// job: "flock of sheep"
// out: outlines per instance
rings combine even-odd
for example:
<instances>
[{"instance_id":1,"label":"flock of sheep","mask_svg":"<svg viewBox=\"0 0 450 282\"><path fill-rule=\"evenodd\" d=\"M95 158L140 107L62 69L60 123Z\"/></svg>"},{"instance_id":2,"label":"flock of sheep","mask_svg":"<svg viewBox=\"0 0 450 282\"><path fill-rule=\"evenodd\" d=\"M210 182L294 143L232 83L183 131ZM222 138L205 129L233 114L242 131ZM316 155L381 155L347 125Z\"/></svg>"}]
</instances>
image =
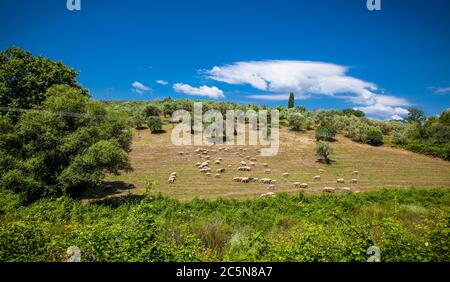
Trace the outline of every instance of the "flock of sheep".
<instances>
[{"instance_id":1,"label":"flock of sheep","mask_svg":"<svg viewBox=\"0 0 450 282\"><path fill-rule=\"evenodd\" d=\"M212 160L210 154L218 152L230 152L230 149L226 147L219 147L217 150L201 148L197 148L194 152L198 157L202 159L202 162L196 162L195 165L198 169L198 171L208 177L212 177L213 172L210 166L212 161L215 165L222 165L223 160L220 156ZM240 183L260 183L267 186L269 192L259 196L261 197L271 197L276 196L274 192L277 181L268 177L260 178L247 176L245 177L234 177L232 181ZM240 147L237 153L240 157L247 159L242 161L237 166L237 172L250 172L255 169L257 169L257 161L256 157L246 156L242 154L248 150ZM330 187L323 187L322 192L333 193L338 191L347 192L353 190L349 187L336 188ZM222 176L225 172L226 168L222 167L215 170L214 175L215 178L222 178ZM308 183L294 182L293 184L294 188L303 189L308 189ZM170 184L174 184L176 180L177 174L176 172L172 172L169 177L168 182ZM267 163L262 163L261 165L265 174L271 174L272 172ZM335 181L339 184L345 184L346 182L344 178L340 178ZM321 175L317 175L312 178L316 182L321 180ZM349 182L352 184L358 184L358 179L354 178ZM286 179L289 178L289 173L285 172L281 176ZM356 177L360 174L357 171L353 171L351 176ZM229 163L226 169L230 169L234 166ZM178 155L184 155L184 152L179 152ZM319 172L324 172L320 168Z\"/></svg>"}]
</instances>

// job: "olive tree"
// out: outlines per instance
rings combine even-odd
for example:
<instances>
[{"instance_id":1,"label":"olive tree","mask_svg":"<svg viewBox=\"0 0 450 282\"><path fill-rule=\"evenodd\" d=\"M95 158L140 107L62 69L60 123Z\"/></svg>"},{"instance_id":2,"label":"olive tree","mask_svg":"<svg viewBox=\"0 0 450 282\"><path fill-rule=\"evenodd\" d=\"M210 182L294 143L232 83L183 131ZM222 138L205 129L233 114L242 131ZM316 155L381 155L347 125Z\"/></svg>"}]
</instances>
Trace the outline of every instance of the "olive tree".
<instances>
[{"instance_id":1,"label":"olive tree","mask_svg":"<svg viewBox=\"0 0 450 282\"><path fill-rule=\"evenodd\" d=\"M317 156L318 156L321 158L328 164L330 163L330 155L334 153L334 151L332 147L329 142L323 141L318 141L316 144L315 152Z\"/></svg>"}]
</instances>

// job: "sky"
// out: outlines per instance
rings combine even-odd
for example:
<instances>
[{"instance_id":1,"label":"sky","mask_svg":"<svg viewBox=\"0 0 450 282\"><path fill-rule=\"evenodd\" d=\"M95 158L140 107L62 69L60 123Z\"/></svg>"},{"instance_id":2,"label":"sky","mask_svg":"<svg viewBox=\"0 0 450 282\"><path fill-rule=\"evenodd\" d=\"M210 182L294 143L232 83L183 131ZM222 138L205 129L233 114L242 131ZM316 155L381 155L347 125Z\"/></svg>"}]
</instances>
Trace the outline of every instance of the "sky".
<instances>
[{"instance_id":1,"label":"sky","mask_svg":"<svg viewBox=\"0 0 450 282\"><path fill-rule=\"evenodd\" d=\"M368 116L380 119L400 118L406 116L408 107L416 106L424 110L427 115L435 115L450 107L450 0L381 0L381 10L369 11L366 5L367 0L179 0L132 0L80 0L81 10L68 10L66 0L0 0L0 50L16 45L38 55L61 61L80 72L78 80L96 99L133 100L159 99L167 97L217 100L271 105L286 105L289 92L296 94L296 105L302 105L311 110L354 108L363 110Z\"/></svg>"}]
</instances>

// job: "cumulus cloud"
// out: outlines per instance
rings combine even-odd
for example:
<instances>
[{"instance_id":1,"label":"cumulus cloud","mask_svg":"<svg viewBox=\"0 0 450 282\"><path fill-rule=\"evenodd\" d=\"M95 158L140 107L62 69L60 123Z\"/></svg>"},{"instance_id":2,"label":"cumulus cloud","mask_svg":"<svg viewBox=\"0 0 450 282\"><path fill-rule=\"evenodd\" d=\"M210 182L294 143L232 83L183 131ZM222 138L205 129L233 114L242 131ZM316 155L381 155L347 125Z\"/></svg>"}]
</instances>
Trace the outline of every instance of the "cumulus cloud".
<instances>
[{"instance_id":1,"label":"cumulus cloud","mask_svg":"<svg viewBox=\"0 0 450 282\"><path fill-rule=\"evenodd\" d=\"M163 85L168 85L168 81L162 80L156 80L156 83Z\"/></svg>"},{"instance_id":2,"label":"cumulus cloud","mask_svg":"<svg viewBox=\"0 0 450 282\"><path fill-rule=\"evenodd\" d=\"M143 93L151 90L151 88L147 86L140 82L136 81L132 83L133 91L139 94L143 94Z\"/></svg>"},{"instance_id":3,"label":"cumulus cloud","mask_svg":"<svg viewBox=\"0 0 450 282\"><path fill-rule=\"evenodd\" d=\"M446 94L450 93L450 87L430 87L431 90L436 94Z\"/></svg>"},{"instance_id":4,"label":"cumulus cloud","mask_svg":"<svg viewBox=\"0 0 450 282\"><path fill-rule=\"evenodd\" d=\"M409 105L407 100L386 95L378 95L378 87L373 83L364 81L360 79L347 75L348 69L347 67L335 64L322 62L278 60L269 60L267 61L259 61L237 62L232 64L221 66L216 66L209 70L205 71L207 77L216 81L237 85L249 85L256 89L269 92L264 95L252 95L251 98L270 100L285 100L287 96L281 93L293 92L297 94L296 98L304 99L313 95L323 95L338 98L345 99L356 105L358 109L362 110L369 114L383 118L389 118L395 115L406 115L408 111L401 106Z\"/></svg>"},{"instance_id":5,"label":"cumulus cloud","mask_svg":"<svg viewBox=\"0 0 450 282\"><path fill-rule=\"evenodd\" d=\"M173 85L173 89L177 92L182 93L189 95L199 96L203 96L215 99L223 98L225 97L222 90L214 86L215 87L210 87L205 85L203 86L197 87L193 87L187 84L179 83L177 83Z\"/></svg>"}]
</instances>

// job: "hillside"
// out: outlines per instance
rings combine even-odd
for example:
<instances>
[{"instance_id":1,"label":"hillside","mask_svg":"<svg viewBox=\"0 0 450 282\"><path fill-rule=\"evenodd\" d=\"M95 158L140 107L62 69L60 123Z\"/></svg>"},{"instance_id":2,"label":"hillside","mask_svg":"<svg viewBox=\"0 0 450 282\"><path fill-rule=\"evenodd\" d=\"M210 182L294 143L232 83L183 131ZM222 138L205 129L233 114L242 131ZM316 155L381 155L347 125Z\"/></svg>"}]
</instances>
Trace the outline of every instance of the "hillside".
<instances>
[{"instance_id":1,"label":"hillside","mask_svg":"<svg viewBox=\"0 0 450 282\"><path fill-rule=\"evenodd\" d=\"M156 191L168 196L172 196L182 200L197 198L212 199L222 197L230 197L237 198L257 196L268 192L268 185L257 183L239 183L232 181L235 176L247 176L261 178L267 177L277 181L274 192L298 192L300 189L294 187L293 182L308 182L307 192L318 193L325 187L332 187L336 188L349 187L355 192L381 188L406 188L410 187L431 188L450 187L450 162L399 149L385 146L377 147L356 143L345 137L338 136L337 141L332 144L335 149L331 166L318 162L314 152L315 140L313 131L296 132L284 127L280 128L280 151L275 157L260 157L256 146L229 146L228 152L218 151L219 145L207 147L189 146L181 147L172 145L170 141L170 132L174 125L164 124L165 134L152 134L147 130L134 130L132 150L130 158L134 171L109 178L115 188L112 193L102 193L93 191L85 197L103 196L113 194L140 194L145 191L146 181L157 181ZM198 171L194 163L204 161L194 152L198 148L206 148L210 151L212 176L206 176ZM242 160L248 162L247 155L257 159L251 172L238 172L237 168ZM169 184L167 180L171 172L177 172L176 184ZM226 168L220 179L213 178L217 168ZM268 163L271 174L264 174L263 163ZM133 189L124 188L123 182L136 185ZM343 177L347 183L337 185L336 180ZM213 163L218 157L224 159L219 166ZM349 182L354 178L358 179L357 185ZM359 171L359 176L352 176L352 171ZM317 175L322 176L319 181L312 179ZM287 172L290 177L281 176Z\"/></svg>"}]
</instances>

